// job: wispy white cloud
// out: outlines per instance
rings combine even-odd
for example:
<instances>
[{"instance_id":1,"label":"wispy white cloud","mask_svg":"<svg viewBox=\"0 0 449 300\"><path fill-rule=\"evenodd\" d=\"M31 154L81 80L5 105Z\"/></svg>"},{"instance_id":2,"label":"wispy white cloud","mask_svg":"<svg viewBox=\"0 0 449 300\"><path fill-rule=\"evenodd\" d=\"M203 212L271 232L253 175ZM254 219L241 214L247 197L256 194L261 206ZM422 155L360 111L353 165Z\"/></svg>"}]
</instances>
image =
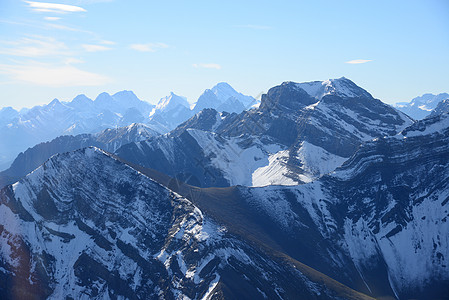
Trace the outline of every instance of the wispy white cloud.
<instances>
[{"instance_id":1,"label":"wispy white cloud","mask_svg":"<svg viewBox=\"0 0 449 300\"><path fill-rule=\"evenodd\" d=\"M83 47L85 51L90 52L94 52L107 51L112 49L112 48L101 45L89 44L83 44L82 47Z\"/></svg>"},{"instance_id":2,"label":"wispy white cloud","mask_svg":"<svg viewBox=\"0 0 449 300\"><path fill-rule=\"evenodd\" d=\"M366 63L372 61L372 60L357 59L355 60L351 60L344 63L351 64L361 64Z\"/></svg>"},{"instance_id":3,"label":"wispy white cloud","mask_svg":"<svg viewBox=\"0 0 449 300\"><path fill-rule=\"evenodd\" d=\"M220 70L222 68L221 65L214 63L202 63L198 64L195 64L191 65L195 68L199 68L212 69Z\"/></svg>"},{"instance_id":4,"label":"wispy white cloud","mask_svg":"<svg viewBox=\"0 0 449 300\"><path fill-rule=\"evenodd\" d=\"M52 29L63 30L67 31L78 32L88 34L92 36L96 36L97 35L93 32L77 28L73 27L71 27L59 24L52 23L48 23L46 24L45 25L45 29L49 29L48 28Z\"/></svg>"},{"instance_id":5,"label":"wispy white cloud","mask_svg":"<svg viewBox=\"0 0 449 300\"><path fill-rule=\"evenodd\" d=\"M57 66L33 63L35 64L17 65L0 65L1 73L7 74L13 81L43 86L56 87L83 86L100 86L111 82L111 79L106 76L79 69L69 64L61 66Z\"/></svg>"},{"instance_id":6,"label":"wispy white cloud","mask_svg":"<svg viewBox=\"0 0 449 300\"><path fill-rule=\"evenodd\" d=\"M102 44L107 45L114 45L117 43L113 42L115 41L103 40L98 41Z\"/></svg>"},{"instance_id":7,"label":"wispy white cloud","mask_svg":"<svg viewBox=\"0 0 449 300\"><path fill-rule=\"evenodd\" d=\"M268 30L273 28L270 26L260 25L249 24L245 25L241 25L235 26L239 28L244 28L260 30Z\"/></svg>"},{"instance_id":8,"label":"wispy white cloud","mask_svg":"<svg viewBox=\"0 0 449 300\"><path fill-rule=\"evenodd\" d=\"M50 21L56 21L62 19L59 17L52 17L46 16L48 17L44 17L45 20Z\"/></svg>"},{"instance_id":9,"label":"wispy white cloud","mask_svg":"<svg viewBox=\"0 0 449 300\"><path fill-rule=\"evenodd\" d=\"M168 48L169 47L167 44L161 43L147 43L145 44L132 44L128 47L131 49L142 52L155 52L160 49Z\"/></svg>"},{"instance_id":10,"label":"wispy white cloud","mask_svg":"<svg viewBox=\"0 0 449 300\"><path fill-rule=\"evenodd\" d=\"M75 64L81 64L86 62L82 60L77 58L70 57L65 60L64 59L64 64L68 65Z\"/></svg>"},{"instance_id":11,"label":"wispy white cloud","mask_svg":"<svg viewBox=\"0 0 449 300\"><path fill-rule=\"evenodd\" d=\"M35 36L31 38L23 38L19 40L15 41L0 41L0 54L15 56L30 57L50 56L61 55L70 55L70 52L68 48L64 43L59 41L52 37Z\"/></svg>"},{"instance_id":12,"label":"wispy white cloud","mask_svg":"<svg viewBox=\"0 0 449 300\"><path fill-rule=\"evenodd\" d=\"M23 1L26 2L33 11L40 12L60 13L81 12L87 12L84 8L77 6L55 3L40 2L30 1Z\"/></svg>"}]
</instances>

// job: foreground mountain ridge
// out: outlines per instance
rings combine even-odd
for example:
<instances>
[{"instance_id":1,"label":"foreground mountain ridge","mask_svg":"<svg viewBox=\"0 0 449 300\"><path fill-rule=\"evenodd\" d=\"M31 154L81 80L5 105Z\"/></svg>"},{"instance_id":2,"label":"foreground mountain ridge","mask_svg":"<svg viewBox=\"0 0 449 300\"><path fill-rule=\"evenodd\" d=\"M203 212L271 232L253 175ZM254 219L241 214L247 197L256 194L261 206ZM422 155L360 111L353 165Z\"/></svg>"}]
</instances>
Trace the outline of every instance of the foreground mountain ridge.
<instances>
[{"instance_id":1,"label":"foreground mountain ridge","mask_svg":"<svg viewBox=\"0 0 449 300\"><path fill-rule=\"evenodd\" d=\"M228 233L225 227L219 225L206 216L188 200L170 191L144 175L99 149L88 148L55 156L18 183L1 190L0 214L9 221L0 227L1 258L0 263L0 293L2 297L18 299L40 298L59 299L68 297L79 299L89 298L104 299L123 297L130 298L161 298L165 299L194 298L216 299L232 297L253 299L293 297L299 290L310 299L325 299L329 297L359 299L368 298L314 271L319 280L308 274L304 274L288 264L279 264L279 259Z\"/></svg>"},{"instance_id":2,"label":"foreground mountain ridge","mask_svg":"<svg viewBox=\"0 0 449 300\"><path fill-rule=\"evenodd\" d=\"M305 298L339 299L333 281L325 280L323 286L314 280L315 269L348 286L375 297L418 298L438 298L447 293L447 266L445 262L449 249L445 235L448 229L449 153L449 115L441 115L412 125L397 136L378 139L366 143L342 166L333 173L308 184L288 187L276 186L253 188L197 189L172 180L167 181L152 171L132 168L101 150L93 148L57 155L17 184L3 189L0 210L5 218L19 223L2 225L2 270L7 270L4 278L21 275L10 270L18 270L24 245L46 245L31 249L30 253L61 248L48 245L65 243L88 234L99 251L111 251L118 257L126 256L135 261L134 247L144 253L153 247L145 241L143 249L131 236L143 231L135 229L123 231L130 223L116 219L117 209L126 215L127 207L147 204L149 190L155 190L155 182L142 175L146 173L172 190L189 198L194 220L198 220L200 210L206 232L166 224L164 228L174 236L195 232L194 236L173 239L170 250L158 247L152 256L139 255L147 260L160 260L168 271L163 292L156 288L158 295L167 298L185 296L196 298L206 294L233 298L222 285L239 285L247 279L227 273L227 266L249 277L250 286L260 286L248 294L238 294L240 298L264 298L270 291L280 291L274 286L262 288L252 276L268 269L272 270L268 278L283 290L282 298L296 298L298 287ZM73 267L77 281L68 284L78 293L83 293L95 298L117 295L144 295L125 285L138 286L135 275L119 288L113 283L130 277L122 264L108 267L108 261L88 250L81 253L76 265L63 267L69 272ZM224 258L207 277L202 266L198 274L206 284L193 288L187 283L197 277L191 273L201 265L199 257L187 255L196 248L183 248L197 239L198 250L209 264L211 252ZM167 213L167 193L157 188L153 195L152 215L145 217L147 222L160 224L159 211ZM266 262L274 259L279 264L278 257L284 257L282 264L292 264L301 270L301 279L285 278L277 272ZM60 297L61 288L48 285L42 292L42 276L33 272L30 291ZM99 203L92 208L107 209L100 215L117 220L111 223L98 219L83 202ZM43 268L53 268L45 263L53 260L44 252L35 257ZM107 281L103 274L103 265L114 274L115 281ZM348 293L344 298L364 297L340 286ZM43 244L31 236L46 232ZM142 285L138 289L148 294L154 286ZM121 224L110 232L101 224ZM429 169L424 178L415 177L416 172ZM248 241L264 249L262 253L247 245ZM201 242L213 239L209 247L201 248ZM280 285L294 280L296 288ZM309 270L296 262L302 262L313 268ZM96 185L98 193L92 193L92 185ZM4 287L6 293L17 293ZM242 263L247 266L243 269L237 266ZM37 259L44 254L45 261ZM269 298L281 297L275 293ZM138 271L142 262L137 261ZM230 257L237 259L235 265ZM80 231L73 229L76 224Z\"/></svg>"}]
</instances>

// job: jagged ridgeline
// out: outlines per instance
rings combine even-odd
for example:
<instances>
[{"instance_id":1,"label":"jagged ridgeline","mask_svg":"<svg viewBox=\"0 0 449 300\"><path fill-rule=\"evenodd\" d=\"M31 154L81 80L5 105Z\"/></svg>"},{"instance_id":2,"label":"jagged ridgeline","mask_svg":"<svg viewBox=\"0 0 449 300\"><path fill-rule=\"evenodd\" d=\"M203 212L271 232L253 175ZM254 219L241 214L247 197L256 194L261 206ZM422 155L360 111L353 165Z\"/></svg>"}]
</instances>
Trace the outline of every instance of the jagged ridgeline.
<instances>
[{"instance_id":1,"label":"jagged ridgeline","mask_svg":"<svg viewBox=\"0 0 449 300\"><path fill-rule=\"evenodd\" d=\"M262 96L260 107L237 114L221 113L211 109L204 110L168 134L144 141L125 145L116 151L117 155L127 160L165 173L182 179L191 178L190 183L202 187L243 185L247 186L284 185L293 185L310 182L334 170L350 157L362 143L379 137L395 135L413 122L409 117L386 104L374 98L366 91L345 78L321 82L299 83L287 82L270 89L267 94Z\"/></svg>"},{"instance_id":2,"label":"jagged ridgeline","mask_svg":"<svg viewBox=\"0 0 449 300\"><path fill-rule=\"evenodd\" d=\"M10 184L0 189L0 299L382 299L447 299L449 294L449 274L447 264L449 253L449 118L443 102L431 116L418 122L378 100L346 78L319 82L298 83L286 82L269 90L262 98L260 106L239 113L216 111L219 104L234 103L219 96L230 89L223 83L205 92L197 108L211 101L219 101L215 108L204 108L164 136L153 132L154 127L137 124L96 134L61 137L49 143L36 146L19 156L6 174ZM185 107L184 99L172 94L159 104L160 113L172 101Z\"/></svg>"}]
</instances>

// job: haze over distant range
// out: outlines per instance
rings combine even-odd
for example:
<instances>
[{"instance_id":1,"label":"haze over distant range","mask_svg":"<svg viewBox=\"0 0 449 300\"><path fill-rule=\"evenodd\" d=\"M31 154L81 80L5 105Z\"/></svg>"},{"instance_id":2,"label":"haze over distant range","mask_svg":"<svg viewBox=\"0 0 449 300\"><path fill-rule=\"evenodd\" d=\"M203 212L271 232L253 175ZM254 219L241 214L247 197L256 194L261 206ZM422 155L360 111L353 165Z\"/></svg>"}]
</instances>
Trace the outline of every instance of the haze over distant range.
<instances>
[{"instance_id":1,"label":"haze over distant range","mask_svg":"<svg viewBox=\"0 0 449 300\"><path fill-rule=\"evenodd\" d=\"M319 1L308 3L296 1L284 1L282 5L268 1L255 1L216 3L208 1L158 3L151 1L91 0L27 1L3 0L0 15L0 28L2 35L0 42L0 106L27 107L47 103L54 98L69 102L75 95L83 93L92 98L104 91L112 94L121 90L132 90L144 100L155 103L171 91L184 96L192 103L207 88L219 82L227 82L243 94L255 97L269 88L287 80L299 82L345 77L350 78L371 91L373 96L389 103L406 101L425 93L439 94L448 90L447 79L449 44L447 36L449 4L446 0L424 1L377 1L372 3Z\"/></svg>"}]
</instances>

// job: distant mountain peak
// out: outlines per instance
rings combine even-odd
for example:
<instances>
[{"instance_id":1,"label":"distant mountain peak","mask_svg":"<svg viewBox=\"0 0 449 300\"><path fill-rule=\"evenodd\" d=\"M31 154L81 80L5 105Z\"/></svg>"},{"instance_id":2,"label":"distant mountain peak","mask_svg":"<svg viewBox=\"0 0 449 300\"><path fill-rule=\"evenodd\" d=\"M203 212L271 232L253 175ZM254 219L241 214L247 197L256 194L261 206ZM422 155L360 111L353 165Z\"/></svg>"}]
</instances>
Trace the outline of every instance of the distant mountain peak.
<instances>
[{"instance_id":1,"label":"distant mountain peak","mask_svg":"<svg viewBox=\"0 0 449 300\"><path fill-rule=\"evenodd\" d=\"M84 94L80 94L76 96L72 101L87 100L94 101L88 97Z\"/></svg>"},{"instance_id":2,"label":"distant mountain peak","mask_svg":"<svg viewBox=\"0 0 449 300\"><path fill-rule=\"evenodd\" d=\"M135 94L133 91L127 90L122 90L124 91L120 91L112 95L113 98L116 99L126 98L134 100L138 100L141 101Z\"/></svg>"},{"instance_id":3,"label":"distant mountain peak","mask_svg":"<svg viewBox=\"0 0 449 300\"><path fill-rule=\"evenodd\" d=\"M222 103L229 99L228 98L232 97L236 97L237 95L241 95L243 94L237 92L232 86L225 82L221 82L217 84L209 91L212 91L216 96L219 102Z\"/></svg>"},{"instance_id":4,"label":"distant mountain peak","mask_svg":"<svg viewBox=\"0 0 449 300\"><path fill-rule=\"evenodd\" d=\"M105 92L100 93L96 98L95 101L102 101L111 99L112 97L109 93Z\"/></svg>"},{"instance_id":5,"label":"distant mountain peak","mask_svg":"<svg viewBox=\"0 0 449 300\"><path fill-rule=\"evenodd\" d=\"M55 98L47 105L49 106L53 106L61 104L60 101L56 98Z\"/></svg>"},{"instance_id":6,"label":"distant mountain peak","mask_svg":"<svg viewBox=\"0 0 449 300\"><path fill-rule=\"evenodd\" d=\"M187 100L187 98L180 96L176 95L174 92L170 92L168 96L161 98L156 106L156 111L165 110L170 110L174 108L179 105L181 105L185 107L190 109L190 105Z\"/></svg>"},{"instance_id":7,"label":"distant mountain peak","mask_svg":"<svg viewBox=\"0 0 449 300\"><path fill-rule=\"evenodd\" d=\"M77 95L70 103L70 104L75 105L88 105L93 103L93 100L89 98L85 95L83 94L79 94L81 95Z\"/></svg>"},{"instance_id":8,"label":"distant mountain peak","mask_svg":"<svg viewBox=\"0 0 449 300\"><path fill-rule=\"evenodd\" d=\"M233 88L226 82L220 82L216 84L216 87L224 87Z\"/></svg>"},{"instance_id":9,"label":"distant mountain peak","mask_svg":"<svg viewBox=\"0 0 449 300\"><path fill-rule=\"evenodd\" d=\"M231 111L239 112L245 109L248 109L257 102L253 97L244 95L238 92L229 84L225 82L220 82L210 89L206 89L203 93L199 98L194 108L195 114L205 108L212 108L220 110L220 106L224 104L231 98L236 99L241 105L234 106L231 102L237 103L233 100L229 102L223 107Z\"/></svg>"},{"instance_id":10,"label":"distant mountain peak","mask_svg":"<svg viewBox=\"0 0 449 300\"><path fill-rule=\"evenodd\" d=\"M440 93L436 95L430 93L426 93L422 95L414 98L409 102L400 102L396 103L395 107L405 113L417 120L423 119L424 118L431 114L432 110L436 109L439 103L444 100L449 98L449 93Z\"/></svg>"},{"instance_id":11,"label":"distant mountain peak","mask_svg":"<svg viewBox=\"0 0 449 300\"><path fill-rule=\"evenodd\" d=\"M0 109L1 112L17 112L13 107L9 106L5 107L4 107Z\"/></svg>"},{"instance_id":12,"label":"distant mountain peak","mask_svg":"<svg viewBox=\"0 0 449 300\"><path fill-rule=\"evenodd\" d=\"M55 99L51 101L48 105L46 105L44 109L47 111L59 111L64 109L65 105L59 101L59 100L55 98Z\"/></svg>"}]
</instances>

